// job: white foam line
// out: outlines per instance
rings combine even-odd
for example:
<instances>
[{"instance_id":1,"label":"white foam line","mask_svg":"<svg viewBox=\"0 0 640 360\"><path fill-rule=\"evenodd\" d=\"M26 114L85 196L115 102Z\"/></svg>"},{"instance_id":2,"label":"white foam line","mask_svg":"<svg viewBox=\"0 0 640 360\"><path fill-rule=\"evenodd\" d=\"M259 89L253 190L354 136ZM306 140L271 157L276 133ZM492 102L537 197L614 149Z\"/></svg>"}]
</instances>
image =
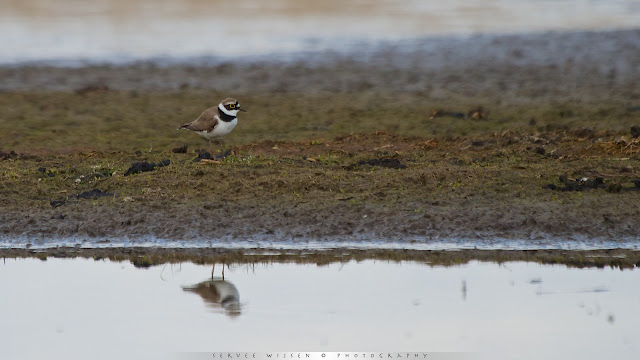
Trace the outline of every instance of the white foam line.
<instances>
[{"instance_id":1,"label":"white foam line","mask_svg":"<svg viewBox=\"0 0 640 360\"><path fill-rule=\"evenodd\" d=\"M505 250L592 250L615 249L640 250L640 245L637 240L627 239L618 241L591 239L556 239L534 240L495 239L489 240L467 239L448 239L412 241L393 241L376 239L356 241L316 240L271 240L267 239L255 240L168 240L149 237L113 240L103 240L58 239L31 241L26 239L0 240L0 249L30 249L39 250L52 249L60 247L74 247L86 249L131 248L137 247L146 248L191 249L207 248L218 249L303 250L357 249L364 250L374 249L383 250L399 250L403 249L414 250Z\"/></svg>"}]
</instances>

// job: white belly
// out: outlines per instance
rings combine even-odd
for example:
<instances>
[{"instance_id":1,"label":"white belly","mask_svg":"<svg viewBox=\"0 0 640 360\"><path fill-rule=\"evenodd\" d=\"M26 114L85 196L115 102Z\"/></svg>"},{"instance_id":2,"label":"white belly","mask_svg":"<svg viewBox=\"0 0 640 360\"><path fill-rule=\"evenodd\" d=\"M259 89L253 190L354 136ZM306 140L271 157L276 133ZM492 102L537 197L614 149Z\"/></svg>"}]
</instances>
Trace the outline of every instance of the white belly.
<instances>
[{"instance_id":1,"label":"white belly","mask_svg":"<svg viewBox=\"0 0 640 360\"><path fill-rule=\"evenodd\" d=\"M220 138L230 133L234 129L237 124L237 118L229 122L220 121L216 127L212 131L208 132L205 131L197 132L200 135L208 139Z\"/></svg>"}]
</instances>

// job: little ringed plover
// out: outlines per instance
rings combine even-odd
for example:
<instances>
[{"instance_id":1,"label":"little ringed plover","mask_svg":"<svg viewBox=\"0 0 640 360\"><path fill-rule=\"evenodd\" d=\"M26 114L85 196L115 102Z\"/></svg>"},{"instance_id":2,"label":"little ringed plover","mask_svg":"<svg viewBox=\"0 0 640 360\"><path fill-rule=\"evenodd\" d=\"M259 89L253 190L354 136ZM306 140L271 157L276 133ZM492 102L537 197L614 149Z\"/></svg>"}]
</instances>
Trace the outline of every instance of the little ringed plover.
<instances>
[{"instance_id":1,"label":"little ringed plover","mask_svg":"<svg viewBox=\"0 0 640 360\"><path fill-rule=\"evenodd\" d=\"M232 98L226 98L216 107L207 108L195 121L181 125L178 130L182 129L194 131L194 132L210 141L215 138L220 139L231 132L237 124L237 115L239 111L247 111L242 108L236 99Z\"/></svg>"}]
</instances>

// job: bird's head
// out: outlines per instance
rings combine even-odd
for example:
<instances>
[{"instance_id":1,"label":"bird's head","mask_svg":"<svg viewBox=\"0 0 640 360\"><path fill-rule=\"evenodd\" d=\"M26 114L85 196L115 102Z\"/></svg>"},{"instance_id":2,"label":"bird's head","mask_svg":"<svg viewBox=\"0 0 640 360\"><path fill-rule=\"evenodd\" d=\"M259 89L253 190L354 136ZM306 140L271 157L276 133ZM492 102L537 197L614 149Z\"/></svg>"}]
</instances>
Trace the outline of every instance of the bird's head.
<instances>
[{"instance_id":1,"label":"bird's head","mask_svg":"<svg viewBox=\"0 0 640 360\"><path fill-rule=\"evenodd\" d=\"M237 100L233 98L227 98L223 100L222 100L218 107L221 111L230 116L236 117L238 112L242 111L246 111L246 110L242 108Z\"/></svg>"}]
</instances>

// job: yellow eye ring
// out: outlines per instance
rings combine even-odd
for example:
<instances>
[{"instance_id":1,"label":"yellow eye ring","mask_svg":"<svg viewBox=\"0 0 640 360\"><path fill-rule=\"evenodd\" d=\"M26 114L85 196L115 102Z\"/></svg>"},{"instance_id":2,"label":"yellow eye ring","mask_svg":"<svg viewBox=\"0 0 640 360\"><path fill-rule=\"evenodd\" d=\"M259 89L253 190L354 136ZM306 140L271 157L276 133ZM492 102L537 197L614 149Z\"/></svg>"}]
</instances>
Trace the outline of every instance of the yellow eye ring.
<instances>
[{"instance_id":1,"label":"yellow eye ring","mask_svg":"<svg viewBox=\"0 0 640 360\"><path fill-rule=\"evenodd\" d=\"M233 109L237 106L235 104L229 104L229 108Z\"/></svg>"}]
</instances>

